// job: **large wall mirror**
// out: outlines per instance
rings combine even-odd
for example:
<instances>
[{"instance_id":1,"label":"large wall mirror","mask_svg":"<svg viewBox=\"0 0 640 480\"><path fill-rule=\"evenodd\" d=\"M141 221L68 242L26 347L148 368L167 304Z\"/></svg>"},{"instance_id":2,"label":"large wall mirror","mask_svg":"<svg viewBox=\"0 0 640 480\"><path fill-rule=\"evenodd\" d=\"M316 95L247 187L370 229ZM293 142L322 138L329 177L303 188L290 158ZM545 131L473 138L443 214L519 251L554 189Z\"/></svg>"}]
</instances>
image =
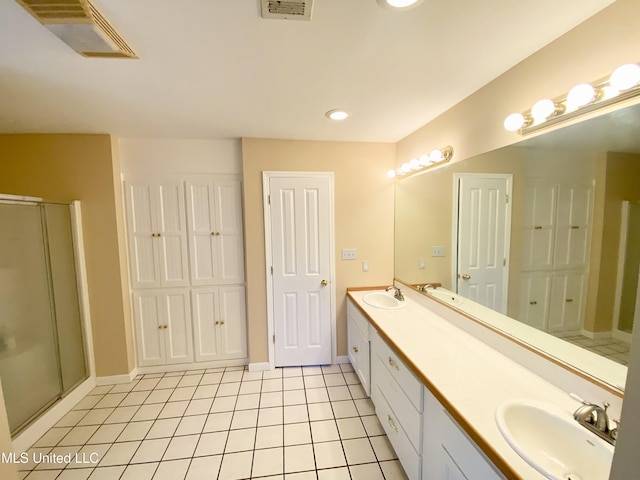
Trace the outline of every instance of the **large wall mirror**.
<instances>
[{"instance_id":1,"label":"large wall mirror","mask_svg":"<svg viewBox=\"0 0 640 480\"><path fill-rule=\"evenodd\" d=\"M434 291L428 286L426 292L458 309L623 392L634 320L638 317L636 296L640 257L640 105L634 105L503 148L399 180L396 185L395 240L395 278L418 289L426 284L442 284Z\"/></svg>"}]
</instances>

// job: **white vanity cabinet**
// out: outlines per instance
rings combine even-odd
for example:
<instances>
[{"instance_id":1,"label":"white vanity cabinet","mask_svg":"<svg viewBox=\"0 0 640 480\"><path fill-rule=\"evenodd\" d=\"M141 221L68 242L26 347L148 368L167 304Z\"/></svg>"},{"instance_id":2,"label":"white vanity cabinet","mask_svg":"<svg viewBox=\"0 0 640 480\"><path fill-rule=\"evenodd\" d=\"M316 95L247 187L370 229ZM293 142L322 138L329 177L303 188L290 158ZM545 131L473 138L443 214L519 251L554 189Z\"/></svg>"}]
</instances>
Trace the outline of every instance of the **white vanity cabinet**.
<instances>
[{"instance_id":1,"label":"white vanity cabinet","mask_svg":"<svg viewBox=\"0 0 640 480\"><path fill-rule=\"evenodd\" d=\"M371 397L376 409L376 413L406 473L410 480L417 480L421 479L422 459L422 428L423 388L421 383L389 346L385 343L377 332L373 331L371 335Z\"/></svg>"},{"instance_id":2,"label":"white vanity cabinet","mask_svg":"<svg viewBox=\"0 0 640 480\"><path fill-rule=\"evenodd\" d=\"M484 455L450 415L430 391L425 386L424 391L424 409L423 424L424 444L422 452L423 469L422 474L422 480L504 480L504 476L496 470L491 461Z\"/></svg>"},{"instance_id":3,"label":"white vanity cabinet","mask_svg":"<svg viewBox=\"0 0 640 480\"><path fill-rule=\"evenodd\" d=\"M362 314L352 302L348 300L347 307L347 323L348 345L348 357L361 383L361 384L367 395L371 396L370 351L370 343L369 334L370 324Z\"/></svg>"}]
</instances>

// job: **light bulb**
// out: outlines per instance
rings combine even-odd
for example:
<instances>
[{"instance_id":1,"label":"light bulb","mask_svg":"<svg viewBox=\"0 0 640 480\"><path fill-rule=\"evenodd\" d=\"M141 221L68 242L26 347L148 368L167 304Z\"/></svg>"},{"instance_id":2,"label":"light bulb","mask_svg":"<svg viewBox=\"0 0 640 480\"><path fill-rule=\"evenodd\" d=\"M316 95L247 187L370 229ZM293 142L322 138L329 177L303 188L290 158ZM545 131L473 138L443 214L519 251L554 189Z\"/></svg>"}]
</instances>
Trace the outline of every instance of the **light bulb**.
<instances>
[{"instance_id":1,"label":"light bulb","mask_svg":"<svg viewBox=\"0 0 640 480\"><path fill-rule=\"evenodd\" d=\"M536 122L540 122L544 121L555 112L555 106L554 102L548 99L542 99L535 103L531 109L531 113Z\"/></svg>"},{"instance_id":2,"label":"light bulb","mask_svg":"<svg viewBox=\"0 0 640 480\"><path fill-rule=\"evenodd\" d=\"M419 168L420 166L418 159L414 158L415 159L410 160L409 164L410 170L415 170Z\"/></svg>"},{"instance_id":3,"label":"light bulb","mask_svg":"<svg viewBox=\"0 0 640 480\"><path fill-rule=\"evenodd\" d=\"M349 113L343 110L339 109L335 109L327 112L325 114L327 117L333 120L343 120L349 117Z\"/></svg>"},{"instance_id":4,"label":"light bulb","mask_svg":"<svg viewBox=\"0 0 640 480\"><path fill-rule=\"evenodd\" d=\"M395 178L396 174L396 171L392 169L389 169L387 173L387 177L391 179Z\"/></svg>"},{"instance_id":5,"label":"light bulb","mask_svg":"<svg viewBox=\"0 0 640 480\"><path fill-rule=\"evenodd\" d=\"M418 0L385 0L387 4L395 8L405 8L410 6L418 2Z\"/></svg>"},{"instance_id":6,"label":"light bulb","mask_svg":"<svg viewBox=\"0 0 640 480\"><path fill-rule=\"evenodd\" d=\"M525 119L523 115L519 113L513 113L506 117L504 124L504 128L508 131L514 132L518 130L523 127L525 123Z\"/></svg>"},{"instance_id":7,"label":"light bulb","mask_svg":"<svg viewBox=\"0 0 640 480\"><path fill-rule=\"evenodd\" d=\"M443 159L443 155L441 151L437 149L430 151L429 157L432 163L435 162L441 161Z\"/></svg>"},{"instance_id":8,"label":"light bulb","mask_svg":"<svg viewBox=\"0 0 640 480\"><path fill-rule=\"evenodd\" d=\"M419 165L421 166L425 166L429 165L430 161L429 156L425 154L424 154L419 157Z\"/></svg>"},{"instance_id":9,"label":"light bulb","mask_svg":"<svg viewBox=\"0 0 640 480\"><path fill-rule=\"evenodd\" d=\"M612 86L606 86L602 88L601 87L602 95L601 100L608 100L617 96L620 94L620 91Z\"/></svg>"},{"instance_id":10,"label":"light bulb","mask_svg":"<svg viewBox=\"0 0 640 480\"><path fill-rule=\"evenodd\" d=\"M408 173L410 171L410 167L409 163L404 163L401 167L401 172L404 173Z\"/></svg>"},{"instance_id":11,"label":"light bulb","mask_svg":"<svg viewBox=\"0 0 640 480\"><path fill-rule=\"evenodd\" d=\"M633 64L626 64L617 68L612 74L609 81L610 85L620 91L627 90L637 85L640 81L640 66Z\"/></svg>"},{"instance_id":12,"label":"light bulb","mask_svg":"<svg viewBox=\"0 0 640 480\"><path fill-rule=\"evenodd\" d=\"M596 94L595 88L591 85L586 83L582 83L575 86L570 90L567 96L567 109L573 110L584 106L588 104L595 98Z\"/></svg>"}]
</instances>

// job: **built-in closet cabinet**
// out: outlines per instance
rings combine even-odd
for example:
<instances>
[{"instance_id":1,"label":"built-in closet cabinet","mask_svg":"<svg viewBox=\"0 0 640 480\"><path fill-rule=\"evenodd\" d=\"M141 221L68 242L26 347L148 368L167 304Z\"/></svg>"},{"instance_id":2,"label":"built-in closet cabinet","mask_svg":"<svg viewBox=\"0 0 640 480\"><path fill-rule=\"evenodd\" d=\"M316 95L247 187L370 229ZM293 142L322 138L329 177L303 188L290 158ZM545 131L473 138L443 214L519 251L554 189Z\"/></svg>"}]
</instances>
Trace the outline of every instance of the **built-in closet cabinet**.
<instances>
[{"instance_id":1,"label":"built-in closet cabinet","mask_svg":"<svg viewBox=\"0 0 640 480\"><path fill-rule=\"evenodd\" d=\"M242 190L240 178L234 175L174 175L158 177L147 175L125 179L126 203L128 222L130 268L139 366L155 366L167 364L245 359L247 353L242 214Z\"/></svg>"},{"instance_id":2,"label":"built-in closet cabinet","mask_svg":"<svg viewBox=\"0 0 640 480\"><path fill-rule=\"evenodd\" d=\"M557 183L539 179L529 179L526 184L523 238L523 256L520 304L520 320L534 327L551 332L565 332L578 330L582 328L588 266L593 188L589 185Z\"/></svg>"}]
</instances>

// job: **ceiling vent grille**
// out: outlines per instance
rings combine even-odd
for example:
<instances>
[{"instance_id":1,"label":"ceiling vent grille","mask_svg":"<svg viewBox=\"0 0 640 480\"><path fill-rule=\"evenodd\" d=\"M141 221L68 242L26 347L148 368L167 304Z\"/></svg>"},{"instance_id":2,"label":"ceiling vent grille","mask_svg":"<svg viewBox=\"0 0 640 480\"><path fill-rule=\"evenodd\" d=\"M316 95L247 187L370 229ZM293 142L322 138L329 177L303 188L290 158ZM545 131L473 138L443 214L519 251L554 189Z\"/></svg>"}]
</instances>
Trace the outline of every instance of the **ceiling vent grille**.
<instances>
[{"instance_id":1,"label":"ceiling vent grille","mask_svg":"<svg viewBox=\"0 0 640 480\"><path fill-rule=\"evenodd\" d=\"M128 58L137 58L135 53L96 8L87 0L15 0L44 26L78 53L87 57Z\"/></svg>"},{"instance_id":2,"label":"ceiling vent grille","mask_svg":"<svg viewBox=\"0 0 640 480\"><path fill-rule=\"evenodd\" d=\"M300 20L309 21L311 17L313 0L261 0L262 17L266 19Z\"/></svg>"}]
</instances>

